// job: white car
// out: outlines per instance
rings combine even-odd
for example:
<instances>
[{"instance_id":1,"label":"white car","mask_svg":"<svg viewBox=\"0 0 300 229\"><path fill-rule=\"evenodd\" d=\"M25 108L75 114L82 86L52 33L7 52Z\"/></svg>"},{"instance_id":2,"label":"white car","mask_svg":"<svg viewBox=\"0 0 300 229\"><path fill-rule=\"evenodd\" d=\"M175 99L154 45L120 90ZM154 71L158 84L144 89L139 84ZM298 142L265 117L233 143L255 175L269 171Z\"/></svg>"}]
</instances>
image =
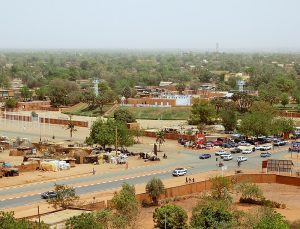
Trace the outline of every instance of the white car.
<instances>
[{"instance_id":1,"label":"white car","mask_svg":"<svg viewBox=\"0 0 300 229\"><path fill-rule=\"evenodd\" d=\"M215 156L220 156L227 153L226 151L222 150L215 152Z\"/></svg>"},{"instance_id":2,"label":"white car","mask_svg":"<svg viewBox=\"0 0 300 229\"><path fill-rule=\"evenodd\" d=\"M177 168L173 171L172 175L175 176L183 176L187 174L187 169L183 168Z\"/></svg>"},{"instance_id":3,"label":"white car","mask_svg":"<svg viewBox=\"0 0 300 229\"><path fill-rule=\"evenodd\" d=\"M242 141L238 143L240 146L250 146L251 144L245 141Z\"/></svg>"},{"instance_id":4,"label":"white car","mask_svg":"<svg viewBox=\"0 0 300 229\"><path fill-rule=\"evenodd\" d=\"M272 146L270 145L265 145L260 147L262 148L260 150L264 151L269 150L273 149L272 148Z\"/></svg>"},{"instance_id":5,"label":"white car","mask_svg":"<svg viewBox=\"0 0 300 229\"><path fill-rule=\"evenodd\" d=\"M248 158L243 156L238 156L237 158L237 162L240 162L247 161Z\"/></svg>"},{"instance_id":6,"label":"white car","mask_svg":"<svg viewBox=\"0 0 300 229\"><path fill-rule=\"evenodd\" d=\"M226 156L231 156L231 154L226 152L225 153L220 155L221 160L222 159Z\"/></svg>"},{"instance_id":7,"label":"white car","mask_svg":"<svg viewBox=\"0 0 300 229\"><path fill-rule=\"evenodd\" d=\"M242 152L242 154L251 154L253 152L252 149L244 149Z\"/></svg>"},{"instance_id":8,"label":"white car","mask_svg":"<svg viewBox=\"0 0 300 229\"><path fill-rule=\"evenodd\" d=\"M228 161L233 159L233 158L231 154L227 155L224 155L223 158L224 161Z\"/></svg>"},{"instance_id":9,"label":"white car","mask_svg":"<svg viewBox=\"0 0 300 229\"><path fill-rule=\"evenodd\" d=\"M263 146L259 145L257 146L255 146L255 150L262 150Z\"/></svg>"}]
</instances>

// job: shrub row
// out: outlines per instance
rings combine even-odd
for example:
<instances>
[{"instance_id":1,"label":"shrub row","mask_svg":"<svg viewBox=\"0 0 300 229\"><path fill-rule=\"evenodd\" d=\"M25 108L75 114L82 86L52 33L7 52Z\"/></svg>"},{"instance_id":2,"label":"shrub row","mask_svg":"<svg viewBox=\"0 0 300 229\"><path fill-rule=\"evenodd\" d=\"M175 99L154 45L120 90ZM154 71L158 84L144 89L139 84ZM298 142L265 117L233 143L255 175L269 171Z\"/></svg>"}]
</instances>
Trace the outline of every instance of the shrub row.
<instances>
[{"instance_id":1,"label":"shrub row","mask_svg":"<svg viewBox=\"0 0 300 229\"><path fill-rule=\"evenodd\" d=\"M244 203L251 204L260 205L273 208L284 208L282 209L286 208L286 205L284 204L279 203L274 201L263 198L259 200L254 199L250 198L240 198L240 203Z\"/></svg>"}]
</instances>

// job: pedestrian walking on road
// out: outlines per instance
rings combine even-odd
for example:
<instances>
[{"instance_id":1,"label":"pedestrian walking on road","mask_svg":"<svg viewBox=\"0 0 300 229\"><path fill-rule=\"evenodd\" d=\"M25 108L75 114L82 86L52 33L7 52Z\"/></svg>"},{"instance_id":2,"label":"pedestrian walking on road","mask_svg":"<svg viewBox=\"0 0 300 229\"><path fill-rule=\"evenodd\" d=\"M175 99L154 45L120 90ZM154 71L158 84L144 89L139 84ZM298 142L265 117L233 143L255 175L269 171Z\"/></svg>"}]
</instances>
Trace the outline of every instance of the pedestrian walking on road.
<instances>
[{"instance_id":1,"label":"pedestrian walking on road","mask_svg":"<svg viewBox=\"0 0 300 229\"><path fill-rule=\"evenodd\" d=\"M186 183L188 183L188 178L186 176Z\"/></svg>"},{"instance_id":2,"label":"pedestrian walking on road","mask_svg":"<svg viewBox=\"0 0 300 229\"><path fill-rule=\"evenodd\" d=\"M193 184L195 181L194 177L192 180Z\"/></svg>"},{"instance_id":3,"label":"pedestrian walking on road","mask_svg":"<svg viewBox=\"0 0 300 229\"><path fill-rule=\"evenodd\" d=\"M190 179L192 178L189 178L189 182L190 184L192 180Z\"/></svg>"},{"instance_id":4,"label":"pedestrian walking on road","mask_svg":"<svg viewBox=\"0 0 300 229\"><path fill-rule=\"evenodd\" d=\"M93 167L93 171L92 172L94 176L96 172L94 168Z\"/></svg>"}]
</instances>

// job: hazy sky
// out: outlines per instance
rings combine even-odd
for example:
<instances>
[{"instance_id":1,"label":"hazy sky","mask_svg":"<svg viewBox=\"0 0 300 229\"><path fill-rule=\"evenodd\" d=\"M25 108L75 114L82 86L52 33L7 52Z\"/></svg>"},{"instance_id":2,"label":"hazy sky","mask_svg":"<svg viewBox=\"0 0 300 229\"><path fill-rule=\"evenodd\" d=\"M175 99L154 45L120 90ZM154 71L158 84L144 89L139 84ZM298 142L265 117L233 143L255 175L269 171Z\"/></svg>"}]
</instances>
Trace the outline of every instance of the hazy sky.
<instances>
[{"instance_id":1,"label":"hazy sky","mask_svg":"<svg viewBox=\"0 0 300 229\"><path fill-rule=\"evenodd\" d=\"M135 49L188 49L211 50L215 49L216 43L219 43L220 51L233 49L238 50L300 50L300 0L0 0L0 48L99 48L110 49L114 48Z\"/></svg>"}]
</instances>

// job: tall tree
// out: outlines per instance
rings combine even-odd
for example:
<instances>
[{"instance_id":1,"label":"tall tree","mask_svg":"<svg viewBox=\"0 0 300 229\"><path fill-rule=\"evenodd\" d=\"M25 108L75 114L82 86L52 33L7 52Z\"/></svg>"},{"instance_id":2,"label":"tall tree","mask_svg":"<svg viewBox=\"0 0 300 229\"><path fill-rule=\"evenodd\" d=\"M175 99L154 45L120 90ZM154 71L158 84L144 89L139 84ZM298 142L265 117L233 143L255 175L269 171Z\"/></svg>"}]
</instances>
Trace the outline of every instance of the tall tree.
<instances>
[{"instance_id":1,"label":"tall tree","mask_svg":"<svg viewBox=\"0 0 300 229\"><path fill-rule=\"evenodd\" d=\"M285 106L289 104L289 95L286 93L282 93L280 97L281 104L285 107Z\"/></svg>"},{"instance_id":2,"label":"tall tree","mask_svg":"<svg viewBox=\"0 0 300 229\"><path fill-rule=\"evenodd\" d=\"M158 143L159 147L158 151L161 151L160 148L163 143L164 141L165 143L165 132L164 130L160 130L156 132L156 143Z\"/></svg>"},{"instance_id":3,"label":"tall tree","mask_svg":"<svg viewBox=\"0 0 300 229\"><path fill-rule=\"evenodd\" d=\"M154 177L147 183L146 188L146 193L151 197L152 201L155 205L158 205L158 200L159 196L163 194L165 190L165 188L163 182L158 178Z\"/></svg>"},{"instance_id":4,"label":"tall tree","mask_svg":"<svg viewBox=\"0 0 300 229\"><path fill-rule=\"evenodd\" d=\"M69 130L70 132L70 137L72 140L73 134L74 132L78 130L75 128L75 125L72 121L72 117L70 114L69 118L69 122L68 122L66 130Z\"/></svg>"},{"instance_id":5,"label":"tall tree","mask_svg":"<svg viewBox=\"0 0 300 229\"><path fill-rule=\"evenodd\" d=\"M112 119L108 119L106 122L100 119L96 121L92 125L91 129L90 134L86 141L87 143L92 144L99 144L105 148L108 145L114 145L116 141L116 136L117 138L119 146L129 146L133 144L133 137L131 133L123 122L119 122ZM116 131L117 132L117 136L116 135Z\"/></svg>"},{"instance_id":6,"label":"tall tree","mask_svg":"<svg viewBox=\"0 0 300 229\"><path fill-rule=\"evenodd\" d=\"M30 91L30 89L26 86L25 86L20 89L21 97L22 97L24 101L26 101L32 97L32 91Z\"/></svg>"},{"instance_id":7,"label":"tall tree","mask_svg":"<svg viewBox=\"0 0 300 229\"><path fill-rule=\"evenodd\" d=\"M122 189L118 192L115 192L113 197L111 201L112 205L112 207L116 212L116 217L120 219L123 219L121 224L123 227L122 228L128 227L132 226L135 222L136 221L139 209L139 204L136 198L134 186L125 183L122 185Z\"/></svg>"},{"instance_id":8,"label":"tall tree","mask_svg":"<svg viewBox=\"0 0 300 229\"><path fill-rule=\"evenodd\" d=\"M48 199L47 198L47 202L51 205L56 209L60 207L61 208L65 209L69 207L74 205L79 198L80 197L76 195L75 188L65 185L55 184L54 187L54 192L56 193L56 197Z\"/></svg>"},{"instance_id":9,"label":"tall tree","mask_svg":"<svg viewBox=\"0 0 300 229\"><path fill-rule=\"evenodd\" d=\"M211 124L215 124L214 123L217 117L217 115L213 105L210 102L201 100L197 100L192 106L191 113L189 121L190 124L194 125L203 124L207 125Z\"/></svg>"}]
</instances>

